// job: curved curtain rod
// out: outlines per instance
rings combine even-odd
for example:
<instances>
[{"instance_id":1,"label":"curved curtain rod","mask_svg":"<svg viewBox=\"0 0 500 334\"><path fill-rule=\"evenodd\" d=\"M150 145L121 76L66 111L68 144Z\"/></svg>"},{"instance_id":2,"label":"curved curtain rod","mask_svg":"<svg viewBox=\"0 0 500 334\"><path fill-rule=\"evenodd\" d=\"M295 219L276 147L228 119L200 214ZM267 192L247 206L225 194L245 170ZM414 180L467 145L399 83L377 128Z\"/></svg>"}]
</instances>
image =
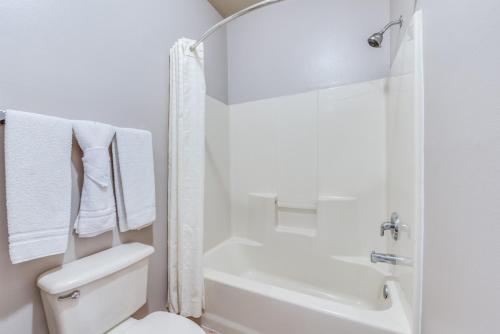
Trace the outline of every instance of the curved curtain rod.
<instances>
[{"instance_id":1,"label":"curved curtain rod","mask_svg":"<svg viewBox=\"0 0 500 334\"><path fill-rule=\"evenodd\" d=\"M199 40L190 47L190 50L193 51L205 40L209 37L216 31L223 26L237 18L255 10L285 0L265 0L260 2L243 9L228 17L216 24L204 33L199 39Z\"/></svg>"}]
</instances>

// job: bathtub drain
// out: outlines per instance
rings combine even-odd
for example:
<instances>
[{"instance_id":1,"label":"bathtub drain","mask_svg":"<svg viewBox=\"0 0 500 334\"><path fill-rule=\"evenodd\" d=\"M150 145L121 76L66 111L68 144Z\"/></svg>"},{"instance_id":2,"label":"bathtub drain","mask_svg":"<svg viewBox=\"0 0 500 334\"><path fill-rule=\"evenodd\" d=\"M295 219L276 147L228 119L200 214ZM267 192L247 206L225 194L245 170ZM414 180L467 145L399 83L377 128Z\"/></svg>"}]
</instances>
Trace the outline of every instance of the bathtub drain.
<instances>
[{"instance_id":1,"label":"bathtub drain","mask_svg":"<svg viewBox=\"0 0 500 334\"><path fill-rule=\"evenodd\" d=\"M388 285L386 284L384 284L383 291L383 295L384 299L388 299L390 295Z\"/></svg>"}]
</instances>

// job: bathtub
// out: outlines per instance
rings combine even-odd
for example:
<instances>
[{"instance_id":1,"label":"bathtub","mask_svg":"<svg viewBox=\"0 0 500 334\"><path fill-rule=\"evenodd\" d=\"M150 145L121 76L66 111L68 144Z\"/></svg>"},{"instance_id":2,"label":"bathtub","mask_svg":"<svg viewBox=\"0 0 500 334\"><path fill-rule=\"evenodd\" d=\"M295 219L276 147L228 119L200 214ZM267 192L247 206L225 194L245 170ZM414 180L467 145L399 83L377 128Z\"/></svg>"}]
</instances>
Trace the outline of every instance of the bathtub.
<instances>
[{"instance_id":1,"label":"bathtub","mask_svg":"<svg viewBox=\"0 0 500 334\"><path fill-rule=\"evenodd\" d=\"M294 251L268 247L247 239L232 238L219 245L205 254L205 272L206 312L202 319L204 326L226 334L411 334L410 326L405 313L405 303L399 284L381 268L368 262L368 258L323 256L298 249ZM388 287L389 296L386 300L383 296L384 285Z\"/></svg>"}]
</instances>

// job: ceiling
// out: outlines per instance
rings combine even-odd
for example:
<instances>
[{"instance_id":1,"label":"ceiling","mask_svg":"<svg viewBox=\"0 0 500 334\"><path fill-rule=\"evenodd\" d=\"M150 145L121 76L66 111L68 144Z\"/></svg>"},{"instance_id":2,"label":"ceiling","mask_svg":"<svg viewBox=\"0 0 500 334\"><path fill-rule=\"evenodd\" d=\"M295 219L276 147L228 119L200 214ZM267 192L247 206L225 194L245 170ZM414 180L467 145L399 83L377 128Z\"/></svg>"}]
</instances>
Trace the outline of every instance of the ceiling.
<instances>
[{"instance_id":1,"label":"ceiling","mask_svg":"<svg viewBox=\"0 0 500 334\"><path fill-rule=\"evenodd\" d=\"M256 3L260 2L262 0L208 0L218 11L222 16L226 17L240 10Z\"/></svg>"}]
</instances>

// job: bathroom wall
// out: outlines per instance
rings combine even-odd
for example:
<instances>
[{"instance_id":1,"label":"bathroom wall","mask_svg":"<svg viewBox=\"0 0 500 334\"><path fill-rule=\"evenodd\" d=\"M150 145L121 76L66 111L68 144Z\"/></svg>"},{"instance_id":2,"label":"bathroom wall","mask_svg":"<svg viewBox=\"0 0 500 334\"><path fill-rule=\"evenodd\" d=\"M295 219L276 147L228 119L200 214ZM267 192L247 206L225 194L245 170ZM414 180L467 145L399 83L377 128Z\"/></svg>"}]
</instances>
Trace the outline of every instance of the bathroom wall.
<instances>
[{"instance_id":1,"label":"bathroom wall","mask_svg":"<svg viewBox=\"0 0 500 334\"><path fill-rule=\"evenodd\" d=\"M389 21L389 0L287 0L240 18L229 25L228 31L229 79L229 100L231 104L244 102L311 91L317 89L387 77L389 70L390 35L386 35L386 47L379 49L370 48L366 41L369 35L378 30Z\"/></svg>"},{"instance_id":2,"label":"bathroom wall","mask_svg":"<svg viewBox=\"0 0 500 334\"><path fill-rule=\"evenodd\" d=\"M206 0L141 1L123 0L74 0L70 1L2 0L0 4L0 32L2 48L0 55L0 107L17 109L75 119L87 119L105 122L119 126L142 128L152 131L154 142L157 201L157 220L153 227L137 232L121 233L111 232L95 238L81 239L71 237L68 251L65 255L55 256L16 265L9 263L5 208L3 148L3 127L0 128L0 266L0 333L43 334L47 332L43 311L35 281L40 273L61 264L122 242L139 241L154 245L157 251L151 259L148 306L142 311L163 310L166 299L166 223L168 80L168 51L176 39L184 36L195 38L221 18ZM222 30L208 41L206 54L208 93L219 100L226 101L226 51L225 34ZM76 216L79 200L79 186L82 176L79 150L75 147L73 162L72 222Z\"/></svg>"},{"instance_id":3,"label":"bathroom wall","mask_svg":"<svg viewBox=\"0 0 500 334\"><path fill-rule=\"evenodd\" d=\"M401 232L397 241L393 240L390 233L386 231L387 246L389 253L396 254L413 260L413 266L393 266L393 273L398 279L408 302L408 316L413 325L415 333L417 333L420 319L420 292L422 221L422 188L423 130L422 49L422 35L421 12L417 12L412 20L408 20L408 28L391 68L391 73L386 83L387 115L387 210L388 217L393 212L398 212L402 224L406 226L405 230Z\"/></svg>"},{"instance_id":4,"label":"bathroom wall","mask_svg":"<svg viewBox=\"0 0 500 334\"><path fill-rule=\"evenodd\" d=\"M210 249L231 236L230 205L230 149L229 126L229 106L211 97L207 97L206 120L206 139L205 206L204 245L205 250Z\"/></svg>"},{"instance_id":5,"label":"bathroom wall","mask_svg":"<svg viewBox=\"0 0 500 334\"><path fill-rule=\"evenodd\" d=\"M389 35L391 40L390 47L390 54L391 64L395 58L399 48L403 42L406 30L407 30L411 20L415 7L417 0L390 0L390 20L397 20L401 16L403 16L403 27L400 29L395 27L391 28Z\"/></svg>"},{"instance_id":6,"label":"bathroom wall","mask_svg":"<svg viewBox=\"0 0 500 334\"><path fill-rule=\"evenodd\" d=\"M423 277L423 334L448 333L460 334L481 333L498 333L500 326L499 312L500 308L500 150L500 47L497 42L500 29L500 2L493 0L475 1L457 0L452 3L445 1L423 0L425 108L425 219Z\"/></svg>"},{"instance_id":7,"label":"bathroom wall","mask_svg":"<svg viewBox=\"0 0 500 334\"><path fill-rule=\"evenodd\" d=\"M327 247L328 254L368 256L370 249L384 249L384 240L378 236L378 225L386 218L385 173L386 124L385 119L384 80L377 80L299 94L232 105L230 113L231 177L231 200L233 232L237 236L262 240L270 226L276 238L287 239L294 245L301 242L305 245ZM257 198L276 198L280 206L304 207L309 209L289 210L278 210L279 221L271 221L256 217L254 204ZM281 236L275 235L277 230Z\"/></svg>"}]
</instances>

